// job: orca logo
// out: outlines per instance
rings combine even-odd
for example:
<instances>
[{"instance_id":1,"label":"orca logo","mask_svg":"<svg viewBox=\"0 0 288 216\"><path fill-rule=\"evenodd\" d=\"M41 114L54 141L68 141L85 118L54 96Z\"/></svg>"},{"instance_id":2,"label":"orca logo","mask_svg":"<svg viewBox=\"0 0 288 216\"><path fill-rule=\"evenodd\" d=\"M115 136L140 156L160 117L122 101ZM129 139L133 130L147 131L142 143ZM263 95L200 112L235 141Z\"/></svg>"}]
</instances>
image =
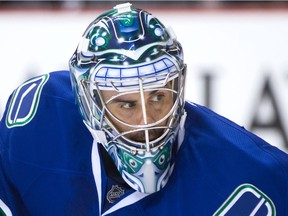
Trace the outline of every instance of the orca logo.
<instances>
[{"instance_id":1,"label":"orca logo","mask_svg":"<svg viewBox=\"0 0 288 216\"><path fill-rule=\"evenodd\" d=\"M11 100L7 114L6 119L6 126L9 128L26 125L28 123L32 120L37 110L40 98L40 95L43 87L49 78L49 73L41 76L34 78L24 83L17 88L14 93Z\"/></svg>"},{"instance_id":2,"label":"orca logo","mask_svg":"<svg viewBox=\"0 0 288 216\"><path fill-rule=\"evenodd\" d=\"M239 186L213 215L214 216L228 216L239 215L246 216L255 215L276 216L276 210L274 205L270 198L268 197L262 192L254 186L250 184L244 184Z\"/></svg>"}]
</instances>

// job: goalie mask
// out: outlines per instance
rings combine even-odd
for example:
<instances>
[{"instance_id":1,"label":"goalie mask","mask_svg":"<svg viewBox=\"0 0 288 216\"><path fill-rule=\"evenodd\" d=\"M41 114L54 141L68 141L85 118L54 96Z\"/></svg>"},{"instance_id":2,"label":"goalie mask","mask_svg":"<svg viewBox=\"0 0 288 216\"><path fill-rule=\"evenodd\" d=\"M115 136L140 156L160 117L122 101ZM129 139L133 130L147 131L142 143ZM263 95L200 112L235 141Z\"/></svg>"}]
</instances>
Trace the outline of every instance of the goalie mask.
<instances>
[{"instance_id":1,"label":"goalie mask","mask_svg":"<svg viewBox=\"0 0 288 216\"><path fill-rule=\"evenodd\" d=\"M133 8L129 3L117 6L112 10L101 15L92 22L85 32L74 54L70 60L70 67L72 83L78 100L79 107L85 123L93 130L104 135L101 143L112 158L123 179L135 190L146 193L152 193L158 191L165 186L173 168L174 158L177 149L176 138L178 133L180 119L184 111L184 99L185 65L183 61L183 55L181 46L172 33L154 16L142 10Z\"/></svg>"}]
</instances>

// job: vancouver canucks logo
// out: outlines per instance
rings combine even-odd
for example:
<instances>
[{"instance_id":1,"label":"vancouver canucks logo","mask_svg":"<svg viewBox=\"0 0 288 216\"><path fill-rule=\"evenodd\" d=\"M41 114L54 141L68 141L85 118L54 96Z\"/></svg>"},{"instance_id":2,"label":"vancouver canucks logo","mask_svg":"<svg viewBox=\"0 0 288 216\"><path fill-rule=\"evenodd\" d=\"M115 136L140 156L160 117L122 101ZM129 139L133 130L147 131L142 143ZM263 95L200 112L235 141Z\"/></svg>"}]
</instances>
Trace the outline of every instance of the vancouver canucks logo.
<instances>
[{"instance_id":1,"label":"vancouver canucks logo","mask_svg":"<svg viewBox=\"0 0 288 216\"><path fill-rule=\"evenodd\" d=\"M244 216L249 215L270 216L276 216L276 210L272 200L268 197L256 187L250 184L244 184L239 186L216 212L213 216L226 216L239 215Z\"/></svg>"},{"instance_id":2,"label":"vancouver canucks logo","mask_svg":"<svg viewBox=\"0 0 288 216\"><path fill-rule=\"evenodd\" d=\"M20 86L15 90L9 106L8 112L6 118L6 124L8 128L26 125L28 123L32 120L37 110L40 98L40 96L42 89L44 85L47 81L49 77L49 74L45 74L45 75L37 77L26 82Z\"/></svg>"},{"instance_id":3,"label":"vancouver canucks logo","mask_svg":"<svg viewBox=\"0 0 288 216\"><path fill-rule=\"evenodd\" d=\"M110 191L109 190L106 196L107 199L109 203L113 203L120 197L124 194L124 190L119 186L117 185L113 185Z\"/></svg>"}]
</instances>

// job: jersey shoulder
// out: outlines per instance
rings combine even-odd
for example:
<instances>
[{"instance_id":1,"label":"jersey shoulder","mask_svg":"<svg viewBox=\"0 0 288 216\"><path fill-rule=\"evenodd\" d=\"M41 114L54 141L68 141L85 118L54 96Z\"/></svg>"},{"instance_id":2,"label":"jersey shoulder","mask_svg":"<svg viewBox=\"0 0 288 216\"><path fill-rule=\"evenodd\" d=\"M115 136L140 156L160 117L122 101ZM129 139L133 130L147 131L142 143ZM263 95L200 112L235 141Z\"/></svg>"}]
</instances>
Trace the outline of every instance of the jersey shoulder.
<instances>
[{"instance_id":1,"label":"jersey shoulder","mask_svg":"<svg viewBox=\"0 0 288 216\"><path fill-rule=\"evenodd\" d=\"M234 154L240 158L243 157L248 157L266 167L268 161L270 162L269 166L281 167L281 170L284 170L286 174L286 179L288 176L288 155L284 152L276 147L267 142L248 130L232 121L218 114L206 107L189 102L187 102L185 108L187 114L187 118L185 126L187 131L189 131L188 136L192 136L192 140L201 140L207 148L214 149L216 153L217 150L224 150L228 153Z\"/></svg>"},{"instance_id":2,"label":"jersey shoulder","mask_svg":"<svg viewBox=\"0 0 288 216\"><path fill-rule=\"evenodd\" d=\"M64 152L71 157L85 150L78 149L80 142L87 143L91 143L91 136L84 124L76 103L71 85L69 71L58 71L38 76L27 81L14 90L8 101L0 126L2 143L0 147L0 152L9 151L2 155L5 157L10 155L16 160L32 164L42 164L44 168L53 166L51 160L55 163L55 167L62 166L61 162L64 158L60 157ZM55 155L59 155L59 160L56 160ZM54 156L55 160L52 159Z\"/></svg>"},{"instance_id":3,"label":"jersey shoulder","mask_svg":"<svg viewBox=\"0 0 288 216\"><path fill-rule=\"evenodd\" d=\"M41 104L45 103L50 100L60 100L68 102L73 103L74 98L71 90L71 86L68 71L59 71L47 74L41 75L30 79L25 82L15 89L8 101L6 107L2 121L6 123L7 128L19 127L27 124L35 117L36 113L43 112L49 112L48 106L41 106Z\"/></svg>"},{"instance_id":4,"label":"jersey shoulder","mask_svg":"<svg viewBox=\"0 0 288 216\"><path fill-rule=\"evenodd\" d=\"M7 182L13 182L13 186L17 189L17 194L12 192L14 188L10 185L6 185L7 192L2 194L7 194L7 198L1 198L1 189L0 192L0 210L1 208L1 199L13 209L14 203L18 203L16 195L21 194L25 194L25 207L32 206L35 212L42 212L45 208L53 210L52 203L67 203L67 200L85 200L85 193L94 198L95 193L94 189L95 185L92 173L91 154L93 139L90 133L84 124L76 103L74 97L73 90L71 84L69 71L58 71L31 78L14 90L8 101L6 110L0 124L0 169L7 177ZM62 204L57 210L60 212L68 207ZM92 198L86 196L87 200L92 201ZM13 200L10 203L5 201L9 199ZM21 201L19 205L22 206Z\"/></svg>"},{"instance_id":5,"label":"jersey shoulder","mask_svg":"<svg viewBox=\"0 0 288 216\"><path fill-rule=\"evenodd\" d=\"M203 106L191 103L187 103L185 107L187 114L185 125L185 136L183 144L181 148L181 155L180 162L184 158L189 158L191 166L193 166L194 174L208 184L210 189L213 188L217 195L221 195L215 206L220 206L220 203L224 203L223 197L226 197L226 204L233 200L227 197L235 196L239 191L243 192L248 188L260 194L256 195L265 199L271 204L270 207L277 210L277 214L282 215L287 215L288 181L288 155L276 147L271 145L259 137L228 119ZM243 200L247 201L244 196L246 193L239 200L233 199L238 204ZM209 203L213 202L218 199L214 197ZM188 167L186 161L184 168Z\"/></svg>"},{"instance_id":6,"label":"jersey shoulder","mask_svg":"<svg viewBox=\"0 0 288 216\"><path fill-rule=\"evenodd\" d=\"M206 131L208 136L210 134L218 138L230 140L228 139L235 140L235 141L245 139L246 142L251 142L258 145L259 147L264 146L271 145L250 131L246 130L244 126L241 126L219 114L204 106L187 101L185 105L185 109L187 113L186 129L194 131Z\"/></svg>"}]
</instances>

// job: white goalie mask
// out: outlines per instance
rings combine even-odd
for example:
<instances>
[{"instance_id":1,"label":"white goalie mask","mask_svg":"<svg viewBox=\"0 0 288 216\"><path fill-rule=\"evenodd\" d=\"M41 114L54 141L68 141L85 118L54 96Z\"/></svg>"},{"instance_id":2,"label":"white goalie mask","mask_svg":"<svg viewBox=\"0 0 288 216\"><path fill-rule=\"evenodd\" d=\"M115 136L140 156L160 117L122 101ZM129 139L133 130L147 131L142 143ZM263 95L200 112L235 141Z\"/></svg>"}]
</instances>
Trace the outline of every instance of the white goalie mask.
<instances>
[{"instance_id":1,"label":"white goalie mask","mask_svg":"<svg viewBox=\"0 0 288 216\"><path fill-rule=\"evenodd\" d=\"M135 190L146 193L152 193L158 191L165 186L171 173L177 148L175 143L179 128L180 119L184 111L184 95L185 73L186 66L183 62L183 52L180 44L173 35L159 20L149 13L126 5L126 7L118 7L101 15L92 22L86 30L78 47L70 61L71 78L82 116L86 124L93 130L100 131L105 134L106 141L101 143L112 158L123 179Z\"/></svg>"}]
</instances>

